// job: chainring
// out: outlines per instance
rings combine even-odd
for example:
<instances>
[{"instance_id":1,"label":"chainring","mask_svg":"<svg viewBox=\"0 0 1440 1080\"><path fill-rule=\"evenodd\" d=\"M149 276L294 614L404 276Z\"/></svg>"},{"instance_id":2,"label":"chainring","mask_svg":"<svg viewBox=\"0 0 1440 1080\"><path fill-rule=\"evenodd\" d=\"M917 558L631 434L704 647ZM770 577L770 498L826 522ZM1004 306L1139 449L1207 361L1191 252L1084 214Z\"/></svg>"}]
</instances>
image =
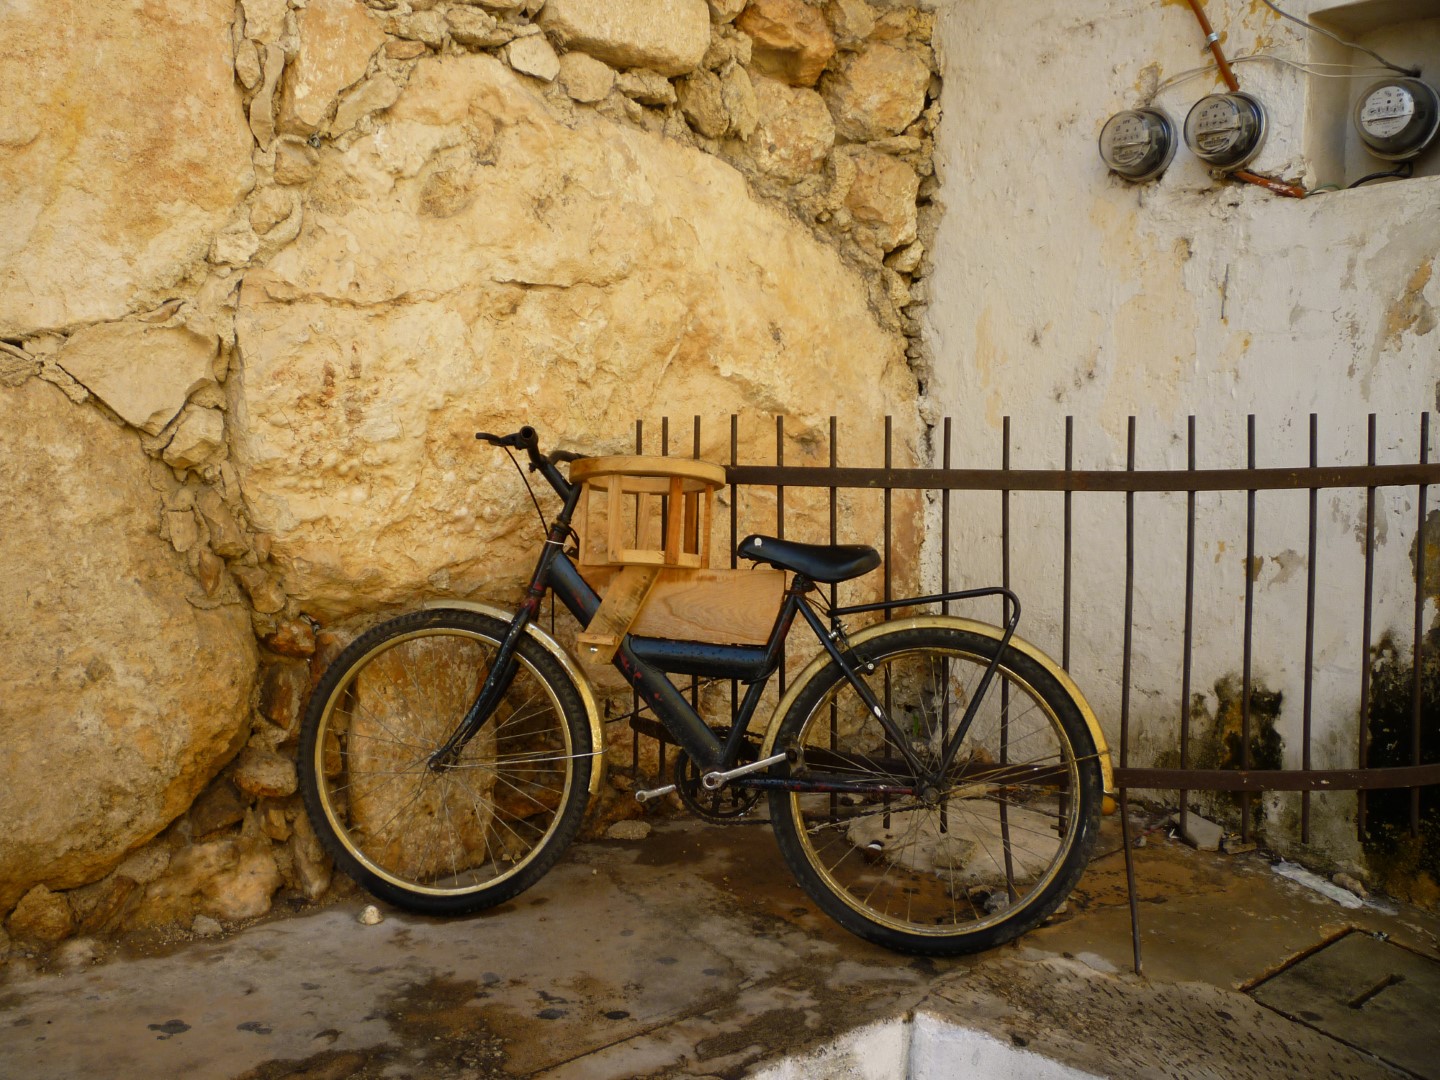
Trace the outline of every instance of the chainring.
<instances>
[{"instance_id":1,"label":"chainring","mask_svg":"<svg viewBox=\"0 0 1440 1080\"><path fill-rule=\"evenodd\" d=\"M761 790L726 785L717 791L706 790L702 783L700 770L687 754L680 753L675 765L676 793L687 808L698 817L713 824L731 825L748 823L747 816L760 800Z\"/></svg>"}]
</instances>

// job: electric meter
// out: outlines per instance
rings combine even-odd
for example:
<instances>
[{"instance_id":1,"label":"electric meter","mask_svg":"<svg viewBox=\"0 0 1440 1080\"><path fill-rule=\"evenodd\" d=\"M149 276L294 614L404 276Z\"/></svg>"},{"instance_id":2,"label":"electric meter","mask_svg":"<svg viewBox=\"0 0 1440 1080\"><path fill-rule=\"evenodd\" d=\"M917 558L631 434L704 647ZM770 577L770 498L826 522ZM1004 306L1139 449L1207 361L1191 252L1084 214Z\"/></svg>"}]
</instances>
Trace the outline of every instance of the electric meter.
<instances>
[{"instance_id":1,"label":"electric meter","mask_svg":"<svg viewBox=\"0 0 1440 1080\"><path fill-rule=\"evenodd\" d=\"M1173 158L1176 142L1174 125L1167 114L1151 107L1120 112L1111 117L1102 128L1099 140L1100 154L1107 167L1125 179L1135 182L1149 180L1161 174Z\"/></svg>"},{"instance_id":2,"label":"electric meter","mask_svg":"<svg viewBox=\"0 0 1440 1080\"><path fill-rule=\"evenodd\" d=\"M1440 97L1434 88L1416 78L1393 78L1371 85L1357 101L1353 116L1355 127L1370 153L1385 160L1402 161L1417 157L1433 140L1440 125Z\"/></svg>"},{"instance_id":3,"label":"electric meter","mask_svg":"<svg viewBox=\"0 0 1440 1080\"><path fill-rule=\"evenodd\" d=\"M1225 171L1234 170L1248 163L1259 153L1265 139L1267 124L1265 111L1257 99L1242 91L1209 95L1201 99L1191 108L1184 125L1185 141L1195 155L1213 167Z\"/></svg>"}]
</instances>

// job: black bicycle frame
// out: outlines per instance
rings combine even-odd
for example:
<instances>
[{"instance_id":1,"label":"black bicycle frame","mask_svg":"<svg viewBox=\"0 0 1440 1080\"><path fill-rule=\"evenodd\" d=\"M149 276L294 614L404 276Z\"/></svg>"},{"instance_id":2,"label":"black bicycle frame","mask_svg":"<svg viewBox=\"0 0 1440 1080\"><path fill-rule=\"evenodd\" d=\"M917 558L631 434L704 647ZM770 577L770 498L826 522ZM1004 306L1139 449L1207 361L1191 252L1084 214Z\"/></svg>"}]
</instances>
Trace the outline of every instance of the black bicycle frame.
<instances>
[{"instance_id":1,"label":"black bicycle frame","mask_svg":"<svg viewBox=\"0 0 1440 1080\"><path fill-rule=\"evenodd\" d=\"M612 662L701 772L734 767L771 674L778 668L786 640L797 613L803 617L827 653L890 736L917 785L862 783L816 778L749 776L733 779L735 785L805 791L913 795L931 778L904 736L860 675L841 620L845 616L937 603L1003 595L1012 612L996 650L949 741L935 776L951 766L1017 625L1021 608L1014 594L1000 587L956 591L831 609L828 631L806 596L815 588L809 578L793 573L765 645L719 645L625 635ZM515 648L529 623L538 618L544 595L548 588L583 626L590 624L602 601L562 548L572 532L570 523L582 489L563 478L552 462L531 451L531 471L540 471L565 503L552 523L523 600L497 652L492 668L474 703L447 742L430 757L433 769L448 766L489 717L515 674ZM733 725L723 740L710 728L669 678L667 672L738 680L748 684Z\"/></svg>"}]
</instances>

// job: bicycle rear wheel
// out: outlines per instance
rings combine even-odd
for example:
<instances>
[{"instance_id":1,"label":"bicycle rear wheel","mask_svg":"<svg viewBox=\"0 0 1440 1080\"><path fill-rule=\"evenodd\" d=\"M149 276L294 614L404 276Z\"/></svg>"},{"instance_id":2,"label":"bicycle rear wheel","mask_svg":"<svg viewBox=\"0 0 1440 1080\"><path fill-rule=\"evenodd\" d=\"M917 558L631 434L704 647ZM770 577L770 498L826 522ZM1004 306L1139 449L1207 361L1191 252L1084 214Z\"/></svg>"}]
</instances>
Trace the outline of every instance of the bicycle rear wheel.
<instances>
[{"instance_id":1,"label":"bicycle rear wheel","mask_svg":"<svg viewBox=\"0 0 1440 1080\"><path fill-rule=\"evenodd\" d=\"M861 937L900 951L944 956L985 950L1017 937L1052 913L1076 885L1094 844L1102 795L1100 766L1081 712L1064 688L1033 659L1007 648L959 751L938 784L916 795L771 791L771 816L780 849L802 887L837 922ZM917 759L937 767L943 746L960 721L999 642L959 628L909 628L874 637L854 650L868 685L900 727ZM799 754L790 775L817 781L918 786L893 740L833 662L803 690L781 722L774 748Z\"/></svg>"},{"instance_id":2,"label":"bicycle rear wheel","mask_svg":"<svg viewBox=\"0 0 1440 1080\"><path fill-rule=\"evenodd\" d=\"M561 666L530 638L520 640L514 677L494 713L451 764L432 769L429 756L452 734L485 682L508 625L489 616L455 609L410 613L375 627L352 643L327 670L312 698L301 730L299 773L304 802L317 835L341 868L374 895L407 909L428 914L456 914L483 909L513 897L537 881L557 860L577 832L586 807L592 764L591 732L580 696Z\"/></svg>"}]
</instances>

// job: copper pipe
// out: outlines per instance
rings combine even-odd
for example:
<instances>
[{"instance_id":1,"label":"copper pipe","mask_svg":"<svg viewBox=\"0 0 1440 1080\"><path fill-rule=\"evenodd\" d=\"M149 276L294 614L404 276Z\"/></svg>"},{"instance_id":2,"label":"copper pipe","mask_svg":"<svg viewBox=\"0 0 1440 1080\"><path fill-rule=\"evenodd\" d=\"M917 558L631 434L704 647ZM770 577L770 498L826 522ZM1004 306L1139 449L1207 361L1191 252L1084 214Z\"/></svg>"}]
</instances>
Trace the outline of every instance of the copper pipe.
<instances>
[{"instance_id":1,"label":"copper pipe","mask_svg":"<svg viewBox=\"0 0 1440 1080\"><path fill-rule=\"evenodd\" d=\"M1200 0L1189 0L1189 4L1196 16L1205 37L1206 42L1213 54L1222 76L1229 90L1233 92L1239 90L1239 84L1221 48L1218 35L1213 29L1204 11Z\"/></svg>"},{"instance_id":2,"label":"copper pipe","mask_svg":"<svg viewBox=\"0 0 1440 1080\"><path fill-rule=\"evenodd\" d=\"M1306 198L1309 193L1305 188L1282 180L1265 176L1244 170L1235 170L1231 175L1243 181L1263 187L1278 195L1300 199Z\"/></svg>"}]
</instances>

